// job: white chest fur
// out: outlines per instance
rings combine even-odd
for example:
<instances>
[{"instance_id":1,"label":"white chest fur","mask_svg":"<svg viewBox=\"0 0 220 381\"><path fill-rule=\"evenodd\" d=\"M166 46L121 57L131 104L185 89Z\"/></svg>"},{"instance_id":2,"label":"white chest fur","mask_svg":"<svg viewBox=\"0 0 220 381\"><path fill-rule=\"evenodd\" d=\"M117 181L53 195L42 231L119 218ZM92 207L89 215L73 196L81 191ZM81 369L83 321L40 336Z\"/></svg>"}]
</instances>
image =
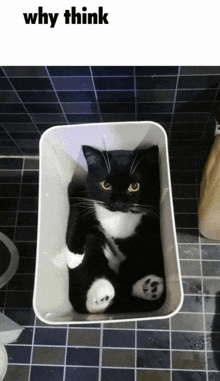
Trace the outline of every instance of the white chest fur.
<instances>
[{"instance_id":1,"label":"white chest fur","mask_svg":"<svg viewBox=\"0 0 220 381\"><path fill-rule=\"evenodd\" d=\"M95 203L94 204L97 218L100 223L102 227L108 235L114 238L126 238L134 234L136 228L141 221L142 213L134 214L130 212L125 213L121 212L112 212L108 210L104 207Z\"/></svg>"}]
</instances>

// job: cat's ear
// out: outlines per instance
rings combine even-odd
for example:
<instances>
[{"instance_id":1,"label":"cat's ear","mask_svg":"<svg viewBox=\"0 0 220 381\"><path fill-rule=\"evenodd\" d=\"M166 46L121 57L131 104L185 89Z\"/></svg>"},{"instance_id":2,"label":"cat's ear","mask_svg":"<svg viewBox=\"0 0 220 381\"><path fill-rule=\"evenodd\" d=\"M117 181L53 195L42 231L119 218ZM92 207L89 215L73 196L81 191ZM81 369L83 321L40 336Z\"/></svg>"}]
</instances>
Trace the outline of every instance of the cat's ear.
<instances>
[{"instance_id":1,"label":"cat's ear","mask_svg":"<svg viewBox=\"0 0 220 381\"><path fill-rule=\"evenodd\" d=\"M146 153L146 155L148 162L153 163L158 163L159 157L159 151L158 146L155 145L149 148L148 149Z\"/></svg>"},{"instance_id":2,"label":"cat's ear","mask_svg":"<svg viewBox=\"0 0 220 381\"><path fill-rule=\"evenodd\" d=\"M159 150L157 145L153 145L155 146L149 147L148 149L140 150L139 153L140 161L141 165L143 161L143 163L149 162L147 163L158 163L159 157Z\"/></svg>"},{"instance_id":3,"label":"cat's ear","mask_svg":"<svg viewBox=\"0 0 220 381\"><path fill-rule=\"evenodd\" d=\"M88 165L88 169L91 170L100 170L100 168L105 168L106 166L106 162L105 157L102 151L100 151L90 146L84 145L83 144L82 148L84 155Z\"/></svg>"}]
</instances>

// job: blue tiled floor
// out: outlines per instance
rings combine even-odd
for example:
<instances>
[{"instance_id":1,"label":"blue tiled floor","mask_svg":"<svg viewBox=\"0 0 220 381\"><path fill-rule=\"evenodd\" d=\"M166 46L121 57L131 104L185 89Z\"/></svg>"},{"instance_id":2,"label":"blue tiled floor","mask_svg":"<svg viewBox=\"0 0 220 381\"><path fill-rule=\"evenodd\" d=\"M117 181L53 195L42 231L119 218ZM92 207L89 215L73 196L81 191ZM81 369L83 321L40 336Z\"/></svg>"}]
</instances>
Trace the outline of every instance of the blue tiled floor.
<instances>
[{"instance_id":1,"label":"blue tiled floor","mask_svg":"<svg viewBox=\"0 0 220 381\"><path fill-rule=\"evenodd\" d=\"M14 241L19 251L20 261L18 270L8 285L0 290L0 310L13 320L25 328L17 341L6 346L9 359L8 369L4 381L112 381L144 381L216 381L220 379L220 253L220 242L213 242L199 236L197 221L197 209L198 187L196 180L196 174L188 157L176 158L172 156L171 162L174 202L178 242L185 298L181 311L170 319L136 322L77 325L66 327L47 326L35 317L32 307L33 286L35 265L37 227L38 165L38 160L30 158L18 159L0 159L0 229ZM177 161L184 172L184 177L178 169ZM101 89L102 83L100 78L99 83Z\"/></svg>"}]
</instances>

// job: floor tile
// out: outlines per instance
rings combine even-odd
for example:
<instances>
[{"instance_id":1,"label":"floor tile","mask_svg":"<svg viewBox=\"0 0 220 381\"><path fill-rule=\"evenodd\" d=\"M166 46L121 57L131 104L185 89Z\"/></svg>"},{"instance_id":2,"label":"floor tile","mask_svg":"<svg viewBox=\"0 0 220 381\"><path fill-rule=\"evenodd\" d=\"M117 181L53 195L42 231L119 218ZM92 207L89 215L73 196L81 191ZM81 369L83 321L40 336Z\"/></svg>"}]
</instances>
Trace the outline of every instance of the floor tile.
<instances>
[{"instance_id":1,"label":"floor tile","mask_svg":"<svg viewBox=\"0 0 220 381\"><path fill-rule=\"evenodd\" d=\"M211 260L220 260L220 246L218 245L214 245L208 244L206 245L202 244L201 247L202 259Z\"/></svg>"},{"instance_id":2,"label":"floor tile","mask_svg":"<svg viewBox=\"0 0 220 381\"><path fill-rule=\"evenodd\" d=\"M124 347L122 348L131 347L129 348L135 347L135 333L134 331L118 330L107 330L105 329L103 333L103 346L106 347Z\"/></svg>"},{"instance_id":3,"label":"floor tile","mask_svg":"<svg viewBox=\"0 0 220 381\"><path fill-rule=\"evenodd\" d=\"M67 352L67 359L66 361L67 365L71 365L92 366L98 366L99 364L99 349L97 348L78 348L68 347Z\"/></svg>"},{"instance_id":4,"label":"floor tile","mask_svg":"<svg viewBox=\"0 0 220 381\"><path fill-rule=\"evenodd\" d=\"M8 356L8 362L14 364L28 364L30 363L31 353L31 346L27 346L23 345L21 346L11 345L9 344L5 346Z\"/></svg>"},{"instance_id":5,"label":"floor tile","mask_svg":"<svg viewBox=\"0 0 220 381\"><path fill-rule=\"evenodd\" d=\"M179 371L175 371L173 372L172 373L172 381L206 381L206 372L197 372Z\"/></svg>"},{"instance_id":6,"label":"floor tile","mask_svg":"<svg viewBox=\"0 0 220 381\"><path fill-rule=\"evenodd\" d=\"M119 369L115 368L113 369L109 369L103 368L102 371L101 376L101 380L104 381L120 381L124 380L129 381L134 381L135 379L134 370L130 369Z\"/></svg>"},{"instance_id":7,"label":"floor tile","mask_svg":"<svg viewBox=\"0 0 220 381\"><path fill-rule=\"evenodd\" d=\"M158 348L165 349L169 349L170 347L169 332L157 331L138 331L137 334L137 348L142 348L142 349L147 348L160 349Z\"/></svg>"},{"instance_id":8,"label":"floor tile","mask_svg":"<svg viewBox=\"0 0 220 381\"><path fill-rule=\"evenodd\" d=\"M196 294L200 295L202 291L202 288L201 277L189 278L191 277L184 277L182 280L183 287L184 291L184 294Z\"/></svg>"},{"instance_id":9,"label":"floor tile","mask_svg":"<svg viewBox=\"0 0 220 381\"><path fill-rule=\"evenodd\" d=\"M202 313L203 311L203 301L202 296L194 295L185 295L184 297L184 301L182 306L180 312L190 312L190 313L194 312L198 312Z\"/></svg>"},{"instance_id":10,"label":"floor tile","mask_svg":"<svg viewBox=\"0 0 220 381\"><path fill-rule=\"evenodd\" d=\"M65 355L65 348L48 347L41 347L35 346L33 350L33 354L32 361L33 364L41 364L60 365L64 365Z\"/></svg>"},{"instance_id":11,"label":"floor tile","mask_svg":"<svg viewBox=\"0 0 220 381\"><path fill-rule=\"evenodd\" d=\"M170 381L170 372L166 370L161 371L159 370L137 370L137 381Z\"/></svg>"},{"instance_id":12,"label":"floor tile","mask_svg":"<svg viewBox=\"0 0 220 381\"><path fill-rule=\"evenodd\" d=\"M35 316L33 309L32 308L28 309L27 308L19 309L13 309L7 308L5 311L5 315L9 317L11 319L17 322L17 324L21 325L22 326L34 326Z\"/></svg>"},{"instance_id":13,"label":"floor tile","mask_svg":"<svg viewBox=\"0 0 220 381\"><path fill-rule=\"evenodd\" d=\"M28 381L29 379L29 365L13 365L9 364L8 367L7 372L5 376L4 381Z\"/></svg>"},{"instance_id":14,"label":"floor tile","mask_svg":"<svg viewBox=\"0 0 220 381\"><path fill-rule=\"evenodd\" d=\"M199 241L199 236L198 229L193 229L181 228L177 228L177 239L178 243L198 243Z\"/></svg>"},{"instance_id":15,"label":"floor tile","mask_svg":"<svg viewBox=\"0 0 220 381\"><path fill-rule=\"evenodd\" d=\"M66 336L67 334L66 329L56 328L36 328L35 332L35 336L34 341L35 345L59 345L59 346L67 344L66 343Z\"/></svg>"},{"instance_id":16,"label":"floor tile","mask_svg":"<svg viewBox=\"0 0 220 381\"><path fill-rule=\"evenodd\" d=\"M102 358L102 363L103 367L134 367L135 365L135 352L134 350L122 349L103 349Z\"/></svg>"},{"instance_id":17,"label":"floor tile","mask_svg":"<svg viewBox=\"0 0 220 381\"><path fill-rule=\"evenodd\" d=\"M71 328L69 329L68 346L99 346L100 344L100 332L99 330L89 329L83 329L75 328L77 329Z\"/></svg>"},{"instance_id":18,"label":"floor tile","mask_svg":"<svg viewBox=\"0 0 220 381\"><path fill-rule=\"evenodd\" d=\"M69 367L69 365L66 369L66 373L65 380L63 381L97 381L99 376L99 369L90 367L89 368L77 367Z\"/></svg>"},{"instance_id":19,"label":"floor tile","mask_svg":"<svg viewBox=\"0 0 220 381\"><path fill-rule=\"evenodd\" d=\"M210 261L202 261L203 276L206 277L220 277L220 261L216 261L216 259L214 262Z\"/></svg>"},{"instance_id":20,"label":"floor tile","mask_svg":"<svg viewBox=\"0 0 220 381\"><path fill-rule=\"evenodd\" d=\"M209 372L209 381L219 381L220 372L219 374L219 372Z\"/></svg>"},{"instance_id":21,"label":"floor tile","mask_svg":"<svg viewBox=\"0 0 220 381\"><path fill-rule=\"evenodd\" d=\"M193 276L197 276L197 277L201 276L201 270L200 261L188 260L180 260L180 262L181 272L182 276L186 276L188 277Z\"/></svg>"},{"instance_id":22,"label":"floor tile","mask_svg":"<svg viewBox=\"0 0 220 381\"><path fill-rule=\"evenodd\" d=\"M148 320L138 321L137 324L137 328L140 329L160 330L168 330L169 328L169 319L164 319L160 320Z\"/></svg>"},{"instance_id":23,"label":"floor tile","mask_svg":"<svg viewBox=\"0 0 220 381\"><path fill-rule=\"evenodd\" d=\"M16 341L15 344L22 345L32 345L33 337L33 328L24 327L20 335Z\"/></svg>"},{"instance_id":24,"label":"floor tile","mask_svg":"<svg viewBox=\"0 0 220 381\"><path fill-rule=\"evenodd\" d=\"M169 351L159 350L138 350L137 353L137 367L140 368L157 368L155 369L162 368L169 368L170 366L170 353Z\"/></svg>"},{"instance_id":25,"label":"floor tile","mask_svg":"<svg viewBox=\"0 0 220 381\"><path fill-rule=\"evenodd\" d=\"M180 259L200 259L200 254L199 245L195 244L190 244L186 245L182 244L179 244L178 247L179 255Z\"/></svg>"},{"instance_id":26,"label":"floor tile","mask_svg":"<svg viewBox=\"0 0 220 381\"><path fill-rule=\"evenodd\" d=\"M219 352L215 352L211 351L207 353L207 357L208 369L210 371L219 371L220 373L220 365Z\"/></svg>"},{"instance_id":27,"label":"floor tile","mask_svg":"<svg viewBox=\"0 0 220 381\"><path fill-rule=\"evenodd\" d=\"M183 313L179 313L177 314L171 318L171 327L173 331L177 330L184 331L203 331L203 325L204 323L203 318L203 314L197 314L189 313L191 314Z\"/></svg>"},{"instance_id":28,"label":"floor tile","mask_svg":"<svg viewBox=\"0 0 220 381\"><path fill-rule=\"evenodd\" d=\"M205 352L191 351L172 351L172 359L173 369L184 369L188 370L192 369L197 370L205 370Z\"/></svg>"},{"instance_id":29,"label":"floor tile","mask_svg":"<svg viewBox=\"0 0 220 381\"><path fill-rule=\"evenodd\" d=\"M40 381L38 380L45 381L63 381L63 374L64 370L63 367L56 366L32 366L31 369L31 381Z\"/></svg>"},{"instance_id":30,"label":"floor tile","mask_svg":"<svg viewBox=\"0 0 220 381\"><path fill-rule=\"evenodd\" d=\"M23 291L22 293L19 291L8 291L6 296L6 300L5 307L8 308L32 308L33 292L34 291Z\"/></svg>"},{"instance_id":31,"label":"floor tile","mask_svg":"<svg viewBox=\"0 0 220 381\"><path fill-rule=\"evenodd\" d=\"M204 350L205 348L205 340L204 333L190 332L172 332L171 339L172 337L172 349L177 349L196 350Z\"/></svg>"}]
</instances>

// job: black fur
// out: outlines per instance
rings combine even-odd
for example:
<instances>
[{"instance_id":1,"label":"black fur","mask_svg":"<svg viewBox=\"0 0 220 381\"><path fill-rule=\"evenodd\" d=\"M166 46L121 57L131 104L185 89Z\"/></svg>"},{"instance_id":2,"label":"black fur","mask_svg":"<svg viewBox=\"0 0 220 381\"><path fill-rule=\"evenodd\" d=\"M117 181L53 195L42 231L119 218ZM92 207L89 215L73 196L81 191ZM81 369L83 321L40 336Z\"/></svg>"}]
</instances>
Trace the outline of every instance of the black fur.
<instances>
[{"instance_id":1,"label":"black fur","mask_svg":"<svg viewBox=\"0 0 220 381\"><path fill-rule=\"evenodd\" d=\"M69 298L75 309L80 312L87 312L85 305L87 293L94 280L103 277L111 281L116 293L113 303L109 306L108 311L115 312L149 311L157 309L165 302L165 290L158 300L146 300L131 296L132 287L135 282L147 275L153 274L165 280L162 247L160 237L160 222L159 211L160 189L158 154L158 147L155 146L145 150L135 151L117 151L101 152L89 146L82 146L88 166L88 173L85 187L73 192L73 182L69 184L68 193L70 205L70 209L66 239L67 247L71 252L85 255L81 264L76 269L69 269ZM118 238L109 241L98 220L94 208L94 200L110 211L115 212L119 211L123 213L142 213L141 221L132 235L124 239ZM118 274L109 268L109 263L104 254L103 249L106 243L110 244L114 256L115 244L126 258L120 265ZM136 192L128 192L129 183L140 183L140 189ZM100 185L103 180L112 185L110 191L103 190Z\"/></svg>"}]
</instances>

